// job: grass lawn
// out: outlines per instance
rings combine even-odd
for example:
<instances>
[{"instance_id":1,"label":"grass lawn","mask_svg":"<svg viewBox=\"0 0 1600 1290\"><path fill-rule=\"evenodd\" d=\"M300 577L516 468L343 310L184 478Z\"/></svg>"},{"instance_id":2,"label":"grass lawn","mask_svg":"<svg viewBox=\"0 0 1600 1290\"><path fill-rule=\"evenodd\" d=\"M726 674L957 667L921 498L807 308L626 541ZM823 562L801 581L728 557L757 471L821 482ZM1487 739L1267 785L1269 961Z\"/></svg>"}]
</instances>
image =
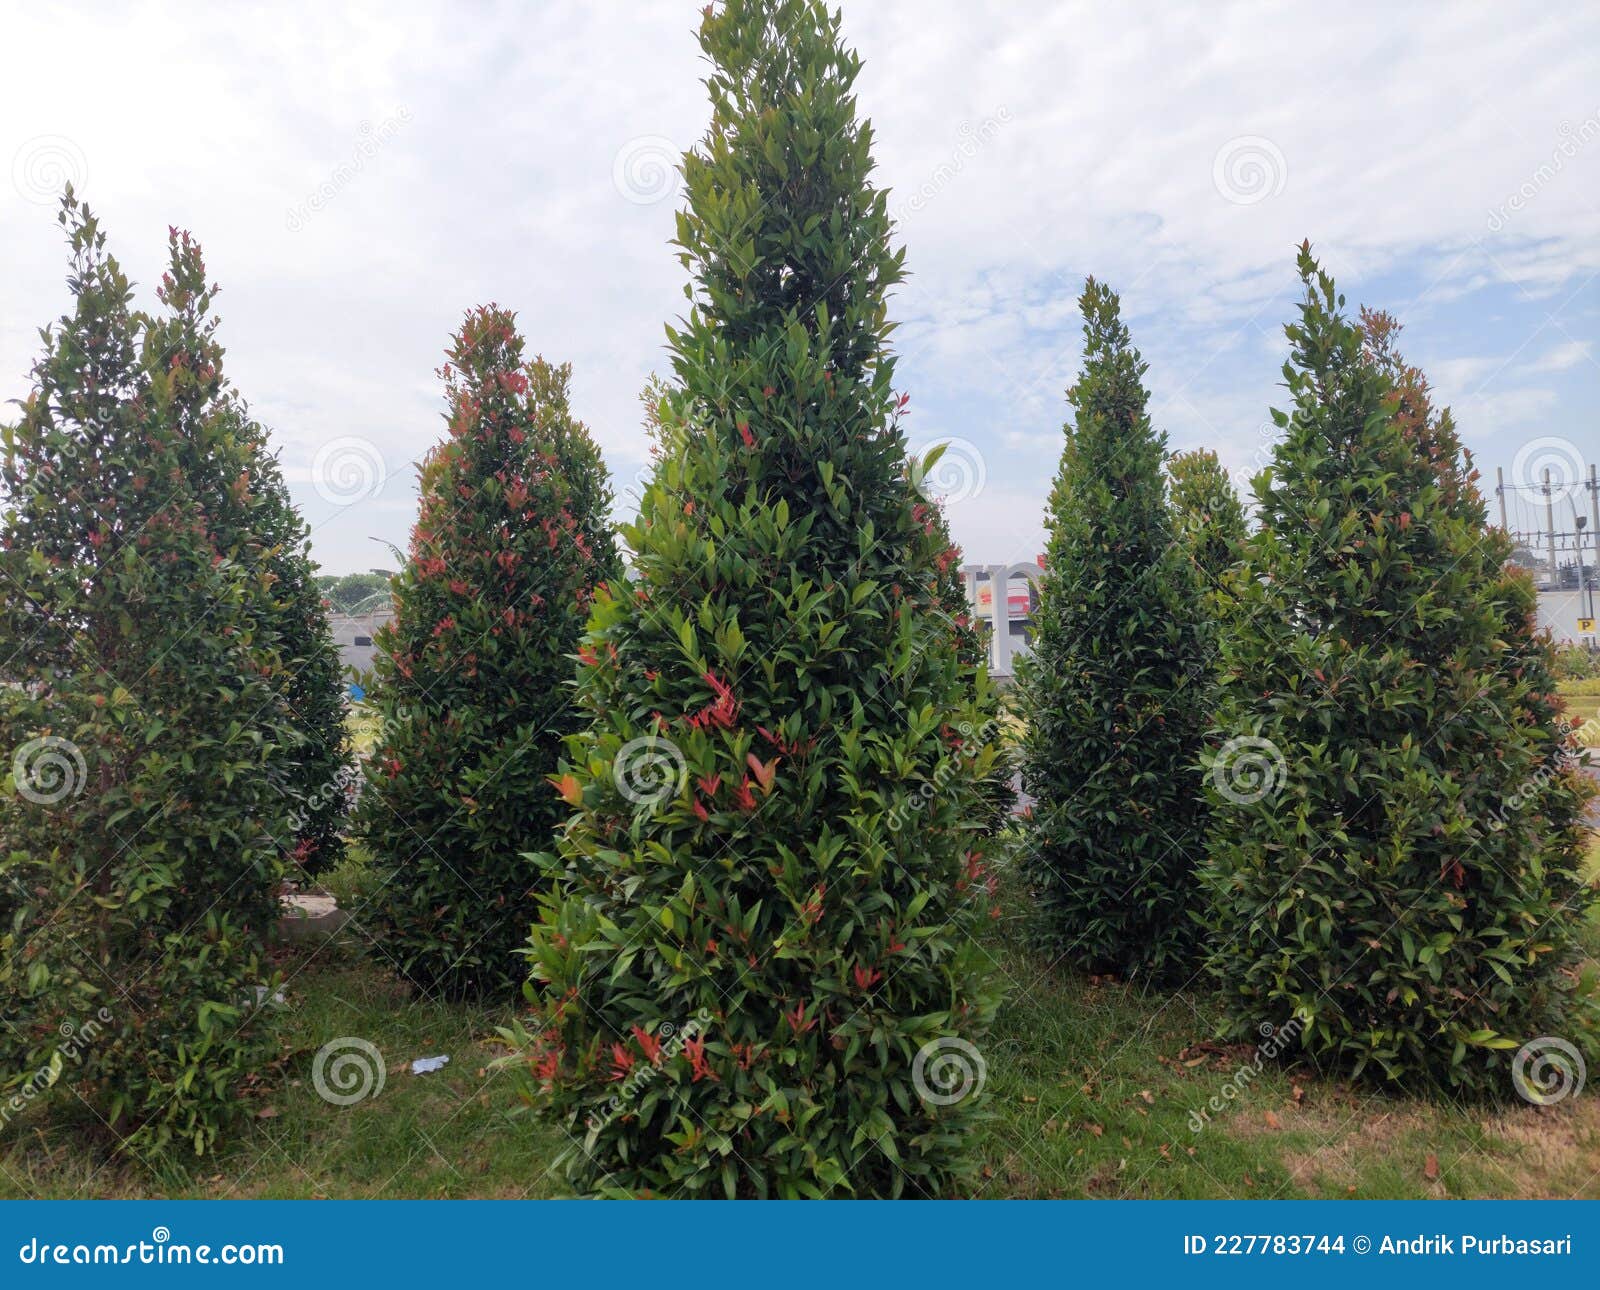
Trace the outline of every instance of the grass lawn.
<instances>
[{"instance_id":1,"label":"grass lawn","mask_svg":"<svg viewBox=\"0 0 1600 1290\"><path fill-rule=\"evenodd\" d=\"M1600 1196L1600 1098L1591 1093L1557 1107L1452 1107L1384 1097L1267 1063L1257 1074L1251 1046L1215 1046L1216 1001L1208 993L1146 994L1136 987L1051 970L1023 945L1015 918L996 927L986 948L1010 986L1010 998L983 1049L991 1117L981 1133L982 1176L976 1194L995 1197L1295 1197ZM65 1111L20 1118L0 1132L0 1198L85 1195L205 1197L543 1197L563 1194L547 1167L560 1145L557 1131L509 1113L516 1105L506 1077L490 1070L493 1031L507 1010L419 1003L359 953L359 935L347 930L326 943L286 948L279 963L288 982L283 1059L248 1097L254 1120L215 1160L153 1177L84 1144L86 1126ZM389 1067L382 1093L349 1108L328 1104L312 1088L311 1061L318 1046L345 1035L375 1043ZM414 1077L410 1060L443 1053L452 1059L441 1072ZM360 892L359 874L341 873L330 884L344 898ZM1191 1118L1215 1096L1225 1101L1208 1123ZM1599 838L1591 857L1600 876ZM1600 925L1590 944L1600 956Z\"/></svg>"},{"instance_id":2,"label":"grass lawn","mask_svg":"<svg viewBox=\"0 0 1600 1290\"><path fill-rule=\"evenodd\" d=\"M1593 747L1600 747L1600 697L1600 680L1559 682L1556 688L1565 701L1568 720L1578 727L1585 743Z\"/></svg>"},{"instance_id":3,"label":"grass lawn","mask_svg":"<svg viewBox=\"0 0 1600 1290\"><path fill-rule=\"evenodd\" d=\"M1592 747L1600 747L1600 717L1600 696L1566 696L1567 716L1570 721L1579 728L1585 744Z\"/></svg>"}]
</instances>

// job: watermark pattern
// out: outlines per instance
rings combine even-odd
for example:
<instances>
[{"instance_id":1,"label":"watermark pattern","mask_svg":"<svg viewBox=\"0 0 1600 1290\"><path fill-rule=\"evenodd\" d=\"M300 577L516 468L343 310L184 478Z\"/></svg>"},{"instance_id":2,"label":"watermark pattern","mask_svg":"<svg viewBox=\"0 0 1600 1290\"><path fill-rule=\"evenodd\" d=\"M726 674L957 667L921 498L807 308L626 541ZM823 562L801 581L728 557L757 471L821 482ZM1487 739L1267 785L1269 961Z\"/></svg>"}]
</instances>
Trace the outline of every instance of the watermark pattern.
<instances>
[{"instance_id":1,"label":"watermark pattern","mask_svg":"<svg viewBox=\"0 0 1600 1290\"><path fill-rule=\"evenodd\" d=\"M0 1107L0 1128L60 1080L67 1063L81 1064L84 1053L112 1020L114 1015L110 1009L101 1007L94 1018L80 1024L70 1020L61 1023L57 1030L63 1039L52 1054L50 1061L34 1073Z\"/></svg>"},{"instance_id":2,"label":"watermark pattern","mask_svg":"<svg viewBox=\"0 0 1600 1290\"><path fill-rule=\"evenodd\" d=\"M891 833L897 833L909 824L914 816L924 810L941 794L951 781L966 772L966 767L956 758L946 758L940 762L932 779L923 781L907 798L897 801L886 817L886 823ZM981 747L995 741L999 737L1000 723L992 718L976 729L976 745ZM961 723L955 728L964 743L974 741L975 729L970 723Z\"/></svg>"},{"instance_id":3,"label":"watermark pattern","mask_svg":"<svg viewBox=\"0 0 1600 1290\"><path fill-rule=\"evenodd\" d=\"M1518 1050L1512 1064L1512 1081L1516 1092L1523 1100L1538 1106L1552 1106L1579 1094L1585 1085L1587 1072L1583 1057L1575 1045L1562 1038L1544 1036L1529 1041Z\"/></svg>"},{"instance_id":4,"label":"watermark pattern","mask_svg":"<svg viewBox=\"0 0 1600 1290\"><path fill-rule=\"evenodd\" d=\"M678 795L683 789L688 773L686 759L677 745L669 739L658 735L648 735L631 740L620 749L613 765L613 780L624 798L639 807L650 809Z\"/></svg>"},{"instance_id":5,"label":"watermark pattern","mask_svg":"<svg viewBox=\"0 0 1600 1290\"><path fill-rule=\"evenodd\" d=\"M313 1086L320 1097L331 1104L339 1106L350 1106L382 1093L386 1083L386 1066L379 1050L374 1044L362 1038L342 1036L325 1043L316 1053L313 1064Z\"/></svg>"},{"instance_id":6,"label":"watermark pattern","mask_svg":"<svg viewBox=\"0 0 1600 1290\"><path fill-rule=\"evenodd\" d=\"M1260 801L1280 788L1287 775L1286 761L1280 749L1269 740L1258 736L1239 736L1225 742L1212 766L1210 777L1213 785L1223 797L1238 805L1249 805Z\"/></svg>"},{"instance_id":7,"label":"watermark pattern","mask_svg":"<svg viewBox=\"0 0 1600 1290\"><path fill-rule=\"evenodd\" d=\"M626 1111L659 1075L662 1067L681 1053L690 1045L698 1043L715 1018L708 1009L703 1008L689 1021L679 1028L670 1022L663 1023L654 1038L656 1046L653 1058L647 1062L636 1062L630 1066L616 1093L607 1102L604 1113L598 1119L591 1115L585 1123L592 1130L604 1127Z\"/></svg>"},{"instance_id":8,"label":"watermark pattern","mask_svg":"<svg viewBox=\"0 0 1600 1290\"><path fill-rule=\"evenodd\" d=\"M76 189L81 188L87 179L87 162L84 152L75 141L65 136L52 134L36 136L24 142L13 156L12 179L15 190L27 201L40 205L53 205L61 199L64 189L69 183Z\"/></svg>"},{"instance_id":9,"label":"watermark pattern","mask_svg":"<svg viewBox=\"0 0 1600 1290\"><path fill-rule=\"evenodd\" d=\"M363 782L363 776L360 767L353 763L345 763L331 779L323 784L292 811L287 823L287 830L291 835L298 834L309 824L314 814L331 801L339 800L346 804L347 809L358 798Z\"/></svg>"},{"instance_id":10,"label":"watermark pattern","mask_svg":"<svg viewBox=\"0 0 1600 1290\"><path fill-rule=\"evenodd\" d=\"M13 782L19 795L35 804L52 806L82 792L87 778L87 768L82 752L74 742L58 736L43 736L25 742L15 752L12 765Z\"/></svg>"},{"instance_id":11,"label":"watermark pattern","mask_svg":"<svg viewBox=\"0 0 1600 1290\"><path fill-rule=\"evenodd\" d=\"M957 130L958 144L949 159L940 163L920 186L910 192L898 206L895 215L896 222L903 222L907 215L919 212L952 183L984 147L988 145L1013 118L1009 108L1002 106L975 127L969 122L963 121Z\"/></svg>"},{"instance_id":12,"label":"watermark pattern","mask_svg":"<svg viewBox=\"0 0 1600 1290\"><path fill-rule=\"evenodd\" d=\"M1271 139L1255 135L1243 135L1227 140L1214 156L1212 178L1217 192L1228 201L1238 205L1253 205L1282 193L1287 183L1288 167L1283 153Z\"/></svg>"},{"instance_id":13,"label":"watermark pattern","mask_svg":"<svg viewBox=\"0 0 1600 1290\"><path fill-rule=\"evenodd\" d=\"M1525 443L1515 455L1511 468L1511 482L1520 488L1537 490L1536 495L1542 500L1545 483L1545 471L1549 472L1550 500L1558 505L1569 502L1585 489L1583 452L1570 440L1553 436L1542 436Z\"/></svg>"},{"instance_id":14,"label":"watermark pattern","mask_svg":"<svg viewBox=\"0 0 1600 1290\"><path fill-rule=\"evenodd\" d=\"M987 480L986 463L979 446L966 438L953 437L926 444L910 455L918 463L934 449L944 448L939 457L924 469L919 466L913 472L913 484L928 502L947 505L973 499L982 492Z\"/></svg>"},{"instance_id":15,"label":"watermark pattern","mask_svg":"<svg viewBox=\"0 0 1600 1290\"><path fill-rule=\"evenodd\" d=\"M1567 162L1575 157L1581 149L1600 135L1600 109L1574 127L1565 121L1558 129L1559 139L1548 160L1535 169L1516 191L1508 195L1498 206L1489 211L1486 226L1490 232L1499 232L1563 171Z\"/></svg>"},{"instance_id":16,"label":"watermark pattern","mask_svg":"<svg viewBox=\"0 0 1600 1290\"><path fill-rule=\"evenodd\" d=\"M413 119L409 108L402 107L376 126L366 121L359 122L356 145L349 159L339 163L310 195L298 204L285 210L285 223L289 232L296 233L305 228L312 218L326 209L335 198L356 179L383 147Z\"/></svg>"},{"instance_id":17,"label":"watermark pattern","mask_svg":"<svg viewBox=\"0 0 1600 1290\"><path fill-rule=\"evenodd\" d=\"M1229 471L1229 477L1235 488L1236 496L1248 508L1255 504L1254 479L1274 463L1276 442L1281 432L1277 426L1269 420L1257 425L1257 444L1251 451L1248 463Z\"/></svg>"},{"instance_id":18,"label":"watermark pattern","mask_svg":"<svg viewBox=\"0 0 1600 1290\"><path fill-rule=\"evenodd\" d=\"M1559 717L1556 724L1560 738L1557 752L1492 809L1488 827L1493 833L1504 829L1510 816L1539 799L1551 781L1566 773L1581 761L1580 747L1600 740L1600 717L1589 718L1581 725L1575 725L1565 717Z\"/></svg>"},{"instance_id":19,"label":"watermark pattern","mask_svg":"<svg viewBox=\"0 0 1600 1290\"><path fill-rule=\"evenodd\" d=\"M381 450L369 440L355 436L342 436L323 445L315 455L312 465L312 480L315 490L323 500L335 505L351 505L374 498L382 489L387 477L387 468Z\"/></svg>"},{"instance_id":20,"label":"watermark pattern","mask_svg":"<svg viewBox=\"0 0 1600 1290\"><path fill-rule=\"evenodd\" d=\"M1295 1013L1280 1026L1264 1021L1258 1028L1261 1040L1250 1060L1244 1062L1213 1096L1201 1107L1191 1111L1188 1123L1191 1133L1200 1134L1215 1115L1219 1115L1233 1102L1238 1099L1263 1072L1268 1062L1278 1057L1297 1039L1311 1019L1310 1014L1302 1010Z\"/></svg>"},{"instance_id":21,"label":"watermark pattern","mask_svg":"<svg viewBox=\"0 0 1600 1290\"><path fill-rule=\"evenodd\" d=\"M619 508L625 513L636 513L642 510L644 498L655 480L657 465L652 461L645 464L630 478L629 482L616 488L615 494Z\"/></svg>"},{"instance_id":22,"label":"watermark pattern","mask_svg":"<svg viewBox=\"0 0 1600 1290\"><path fill-rule=\"evenodd\" d=\"M614 154L611 178L618 193L631 203L638 205L652 205L675 194L679 187L678 168L682 152L671 139L658 135L642 135L629 140Z\"/></svg>"},{"instance_id":23,"label":"watermark pattern","mask_svg":"<svg viewBox=\"0 0 1600 1290\"><path fill-rule=\"evenodd\" d=\"M919 1097L926 1104L943 1107L953 1105L970 1097L975 1098L981 1094L987 1078L987 1065L980 1051L969 1041L953 1036L945 1036L922 1045L915 1056L912 1068L912 1083Z\"/></svg>"}]
</instances>

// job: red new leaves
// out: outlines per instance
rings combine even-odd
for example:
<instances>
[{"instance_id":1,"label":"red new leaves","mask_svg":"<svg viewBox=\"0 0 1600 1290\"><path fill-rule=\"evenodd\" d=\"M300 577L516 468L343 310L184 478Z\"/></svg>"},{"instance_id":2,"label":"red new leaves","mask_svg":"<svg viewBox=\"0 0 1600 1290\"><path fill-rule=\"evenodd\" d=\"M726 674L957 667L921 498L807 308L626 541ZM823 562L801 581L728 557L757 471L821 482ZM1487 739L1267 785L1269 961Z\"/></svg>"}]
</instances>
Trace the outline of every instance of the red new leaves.
<instances>
[{"instance_id":1,"label":"red new leaves","mask_svg":"<svg viewBox=\"0 0 1600 1290\"><path fill-rule=\"evenodd\" d=\"M1370 311L1350 320L1333 282L1303 247L1298 265L1304 289L1284 370L1290 409L1273 417L1283 430L1267 480L1257 487L1258 526L1242 544L1242 569L1227 582L1238 603L1220 643L1216 792L1233 779L1221 753L1241 739L1266 753L1268 787L1225 802L1211 831L1204 874L1211 897L1213 962L1238 1035L1307 1020L1300 1009L1314 1007L1314 1024L1295 1027L1293 1044L1321 1068L1431 1094L1505 1096L1510 1055L1533 1036L1575 1034L1587 1009L1570 988L1595 892L1584 876L1586 780L1573 773L1558 715L1548 702L1553 651L1528 617L1536 596L1522 572L1507 567L1512 542L1490 519L1448 409L1434 407L1425 377L1398 354L1396 321ZM1321 838L1312 863L1294 868L1294 911L1283 912L1284 858L1306 838ZM1309 1002L1304 964L1340 986ZM1350 784L1326 767L1359 767L1361 808L1353 808ZM1337 920L1295 915L1309 909L1344 911Z\"/></svg>"},{"instance_id":2,"label":"red new leaves","mask_svg":"<svg viewBox=\"0 0 1600 1290\"><path fill-rule=\"evenodd\" d=\"M49 1070L26 1088L30 1098L67 1095L109 1133L124 1156L151 1164L209 1153L243 1106L238 1092L278 1051L270 1008L252 1012L240 1003L275 989L266 953L286 866L337 854L344 717L336 661L304 548L304 531L259 427L226 379L201 250L188 234L171 230L159 310L141 311L94 218L68 190L59 219L70 244L71 312L43 333L28 396L5 428L0 463L0 746L17 779L0 794L0 940L0 1049L6 1074ZM57 1081L74 1017L88 1043ZM67 764L57 781L35 779L54 758ZM28 785L62 790L42 801Z\"/></svg>"},{"instance_id":3,"label":"red new leaves","mask_svg":"<svg viewBox=\"0 0 1600 1290\"><path fill-rule=\"evenodd\" d=\"M698 712L684 717L690 728L706 730L732 728L738 714L738 704L730 687L718 678L714 672L707 671L702 678L715 696L713 700Z\"/></svg>"},{"instance_id":4,"label":"red new leaves","mask_svg":"<svg viewBox=\"0 0 1600 1290\"><path fill-rule=\"evenodd\" d=\"M420 986L459 995L510 993L524 970L513 952L535 914L534 886L521 853L549 837L558 820L583 801L583 783L558 769L561 739L577 725L569 684L571 655L597 670L616 654L578 644L595 588L618 571L606 518L606 485L598 451L568 408L569 369L526 358L510 312L491 306L470 312L454 339L445 368L449 436L432 450L422 471L422 499L408 566L395 581L395 620L378 636L377 678L369 701L383 717L383 739L372 764L390 771L374 775L361 810L381 885L375 903L385 957Z\"/></svg>"},{"instance_id":5,"label":"red new leaves","mask_svg":"<svg viewBox=\"0 0 1600 1290\"><path fill-rule=\"evenodd\" d=\"M714 93L710 145L685 160L692 203L678 218L678 245L695 281L691 314L670 332L675 385L654 403L657 464L628 535L635 577L595 603L577 690L593 725L571 744L567 766L584 799L539 867L562 876L529 940L535 981L558 997L579 986L574 1006L554 1020L570 1058L547 1101L563 1128L586 1143L567 1163L575 1186L637 1193L747 1196L949 1194L967 1108L928 1108L913 1089L911 1063L921 1047L953 1032L979 1033L988 1009L969 932L983 911L954 889L972 835L978 747L951 750L938 726L972 724L977 669L958 663L934 583L957 559L918 513L894 416L887 293L903 274L881 195L871 184L870 135L854 115L853 66L826 7L803 0L728 0L702 28ZM660 1037L669 1023L685 1036L680 1051L665 1047L647 1094L618 1116L605 1109L619 1093L610 1051L621 1035L642 1066L635 1029ZM649 749L661 792L623 791L618 772L639 748ZM764 197L730 246L719 193L761 193ZM805 155L805 183L780 173L774 158ZM919 827L894 833L884 816L916 809ZM874 976L896 945L893 993ZM704 1031L682 1029L705 1010ZM731 1155L707 1145L733 1137Z\"/></svg>"}]
</instances>

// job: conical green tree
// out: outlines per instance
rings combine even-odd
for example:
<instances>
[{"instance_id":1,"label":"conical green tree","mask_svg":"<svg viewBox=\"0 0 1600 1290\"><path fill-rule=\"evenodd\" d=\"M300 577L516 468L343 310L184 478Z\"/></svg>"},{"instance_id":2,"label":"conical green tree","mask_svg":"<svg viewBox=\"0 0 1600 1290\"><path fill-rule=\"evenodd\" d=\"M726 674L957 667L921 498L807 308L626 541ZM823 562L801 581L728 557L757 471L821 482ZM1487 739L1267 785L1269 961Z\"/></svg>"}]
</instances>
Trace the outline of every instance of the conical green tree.
<instances>
[{"instance_id":1,"label":"conical green tree","mask_svg":"<svg viewBox=\"0 0 1600 1290\"><path fill-rule=\"evenodd\" d=\"M1392 323L1371 315L1365 327L1348 320L1332 282L1303 247L1298 266L1306 289L1285 370L1293 408L1273 415L1285 434L1256 486L1262 526L1246 541L1237 613L1224 631L1219 726L1227 740L1207 760L1215 819L1205 875L1214 906L1216 970L1240 1033L1289 1026L1298 1050L1324 1068L1402 1087L1510 1094L1521 1077L1566 1060L1551 1040L1581 1044L1593 1025L1593 973L1573 974L1577 932L1594 894L1581 881L1585 787L1575 770L1553 690L1550 643L1534 633L1532 587L1504 564L1511 550L1504 533L1486 528L1485 508L1448 413L1434 413L1423 380L1393 353Z\"/></svg>"},{"instance_id":2,"label":"conical green tree","mask_svg":"<svg viewBox=\"0 0 1600 1290\"><path fill-rule=\"evenodd\" d=\"M179 238L162 292L175 323L168 327L130 309L131 292L92 215L68 192L61 217L71 245L74 312L43 332L44 348L18 422L3 428L7 506L0 524L0 746L13 777L0 801L0 997L5 997L3 1097L71 1091L129 1152L152 1156L174 1145L204 1153L238 1112L237 1084L265 1063L270 1039L255 1009L267 969L261 952L275 912L288 805L271 776L292 735L282 716L280 658L270 624L270 580L252 566L254 550L192 468L205 459L230 479L249 469L219 393L222 355L204 322L203 268Z\"/></svg>"},{"instance_id":3,"label":"conical green tree","mask_svg":"<svg viewBox=\"0 0 1600 1290\"><path fill-rule=\"evenodd\" d=\"M557 855L541 857L562 884L534 929L530 951L540 1009L517 1061L576 1144L565 1161L579 1191L692 1196L950 1195L964 1173L983 1058L975 1046L990 1010L972 929L987 913L981 785L995 754L960 729L983 724L939 590L955 552L920 517L891 386L886 293L903 276L882 191L870 183L872 130L856 116L857 57L840 44L837 18L813 0L733 0L701 25L713 114L707 137L683 161L689 204L677 222L694 308L670 341L680 395L638 523L625 530L638 577L599 599L588 636L579 695L594 720L556 786L577 808Z\"/></svg>"},{"instance_id":4,"label":"conical green tree","mask_svg":"<svg viewBox=\"0 0 1600 1290\"><path fill-rule=\"evenodd\" d=\"M290 737L276 755L269 777L288 802L288 831L279 838L293 878L307 879L333 866L343 854L342 830L352 778L340 663L308 548L308 528L291 499L265 428L251 417L241 395L223 380L214 303L218 288L208 282L200 246L189 234L169 229L169 268L160 291L164 312L144 318L148 354L191 354L203 356L192 375L183 419L216 427L209 433L187 433L183 470L210 517L210 538L256 576L254 640L277 653L278 717Z\"/></svg>"},{"instance_id":5,"label":"conical green tree","mask_svg":"<svg viewBox=\"0 0 1600 1290\"><path fill-rule=\"evenodd\" d=\"M1165 435L1152 428L1142 379L1146 366L1132 345L1115 294L1091 278L1080 300L1085 336L1084 370L1068 396L1074 411L1046 519L1049 537L1031 653L1019 666L1019 684L1028 727L1023 746L1024 788L1036 798L1022 861L1037 903L1040 937L1051 952L1092 970L1172 976L1194 968L1198 938L1196 864L1203 848L1204 818L1197 765L1208 683L1198 586L1185 547L1174 538L1162 471Z\"/></svg>"},{"instance_id":6,"label":"conical green tree","mask_svg":"<svg viewBox=\"0 0 1600 1290\"><path fill-rule=\"evenodd\" d=\"M380 737L369 761L358 821L370 848L375 893L356 917L375 924L374 946L382 959L419 988L454 998L514 993L527 971L515 951L527 938L539 876L522 851L549 842L565 812L546 782L558 763L562 739L577 728L570 664L597 584L620 573L607 517L608 485L597 447L568 406L570 368L527 359L511 313L491 305L471 312L452 342L446 367L449 436L431 453L421 472L421 505L408 564L394 581L394 619L380 631L370 707L380 718Z\"/></svg>"},{"instance_id":7,"label":"conical green tree","mask_svg":"<svg viewBox=\"0 0 1600 1290\"><path fill-rule=\"evenodd\" d=\"M1175 533L1192 558L1202 587L1209 590L1218 587L1224 574L1235 564L1247 530L1245 510L1215 453L1203 448L1173 454L1168 460L1169 500Z\"/></svg>"}]
</instances>

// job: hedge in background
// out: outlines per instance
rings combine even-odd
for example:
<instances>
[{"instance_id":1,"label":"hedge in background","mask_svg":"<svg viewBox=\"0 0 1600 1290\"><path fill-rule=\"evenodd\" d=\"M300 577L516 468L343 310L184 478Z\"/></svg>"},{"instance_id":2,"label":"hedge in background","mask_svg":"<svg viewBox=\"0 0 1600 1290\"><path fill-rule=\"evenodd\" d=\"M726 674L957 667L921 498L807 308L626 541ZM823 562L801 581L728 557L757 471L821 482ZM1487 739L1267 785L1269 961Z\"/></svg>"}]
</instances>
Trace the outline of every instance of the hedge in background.
<instances>
[{"instance_id":1,"label":"hedge in background","mask_svg":"<svg viewBox=\"0 0 1600 1290\"><path fill-rule=\"evenodd\" d=\"M539 875L521 853L548 844L565 811L545 779L556 768L562 739L576 728L571 662L596 585L620 572L607 520L608 486L597 448L567 405L570 368L527 359L511 313L491 305L471 312L452 342L446 369L449 437L433 450L422 469L420 510L408 563L394 582L394 619L380 631L370 706L382 720L359 811L377 889L370 904L378 956L421 989L454 998L512 993L527 971L514 950L526 940Z\"/></svg>"},{"instance_id":2,"label":"hedge in background","mask_svg":"<svg viewBox=\"0 0 1600 1290\"><path fill-rule=\"evenodd\" d=\"M1529 1041L1579 1042L1592 1010L1574 995L1575 936L1594 894L1581 883L1583 787L1559 722L1549 641L1534 632L1534 594L1524 575L1504 567L1511 547L1503 532L1487 529L1485 508L1448 413L1431 409L1425 383L1393 353L1391 322L1371 315L1364 326L1348 320L1332 282L1303 247L1298 264L1306 290L1285 370L1293 409L1273 415L1285 434L1256 486L1262 527L1247 540L1238 615L1223 636L1220 726L1228 741L1207 758L1215 820L1206 878L1215 907L1215 967L1241 1035L1292 1022L1298 1048L1323 1068L1401 1086L1510 1093L1512 1054ZM1580 986L1592 996L1593 970Z\"/></svg>"},{"instance_id":3,"label":"hedge in background","mask_svg":"<svg viewBox=\"0 0 1600 1290\"><path fill-rule=\"evenodd\" d=\"M1170 486L1170 506L1174 530L1195 563L1202 589L1217 589L1225 573L1236 563L1240 546L1247 534L1245 510L1214 451L1202 448L1173 454L1167 464Z\"/></svg>"},{"instance_id":4,"label":"hedge in background","mask_svg":"<svg viewBox=\"0 0 1600 1290\"><path fill-rule=\"evenodd\" d=\"M187 239L176 239L163 290L170 326L131 312L129 287L92 216L68 192L61 219L69 234L74 312L48 331L19 422L3 428L9 506L0 525L0 660L0 751L13 775L0 799L0 994L6 999L4 1093L72 1090L128 1151L152 1155L175 1143L205 1153L238 1110L237 1083L264 1064L270 1042L254 1010L266 970L260 954L275 908L288 803L270 780L277 756L291 741L279 702L281 662L269 627L271 586L224 515L208 504L190 471L201 457L238 479L250 468L222 393L221 351L210 335L203 267Z\"/></svg>"},{"instance_id":5,"label":"hedge in background","mask_svg":"<svg viewBox=\"0 0 1600 1290\"><path fill-rule=\"evenodd\" d=\"M331 633L327 604L317 584L306 525L291 500L277 460L264 450L265 430L251 420L246 436L257 445L252 457L252 491L261 503L254 523L264 548L264 564L272 577L276 612L274 621L284 665L285 703L298 742L287 762L284 787L294 802L289 834L282 840L289 849L290 875L307 881L338 865L345 853L344 829L354 780L342 663Z\"/></svg>"},{"instance_id":6,"label":"hedge in background","mask_svg":"<svg viewBox=\"0 0 1600 1290\"><path fill-rule=\"evenodd\" d=\"M1068 396L1074 411L1046 519L1049 537L1030 656L1019 662L1019 686L1029 727L1023 744L1024 788L1036 798L1022 861L1039 910L1039 935L1051 953L1092 970L1174 976L1194 967L1198 934L1195 866L1203 847L1204 817L1197 764L1208 686L1199 593L1187 550L1173 535L1162 470L1165 435L1152 428L1142 379L1146 366L1133 346L1115 294L1091 278L1080 300L1085 336L1084 369Z\"/></svg>"},{"instance_id":7,"label":"hedge in background","mask_svg":"<svg viewBox=\"0 0 1600 1290\"><path fill-rule=\"evenodd\" d=\"M708 136L684 161L689 208L678 216L678 242L695 279L694 309L670 339L679 391L638 523L626 529L638 578L599 598L582 655L580 698L594 720L555 786L576 809L557 854L539 857L561 883L531 937L537 1016L509 1036L523 1048L515 1062L576 1144L564 1162L579 1191L698 1196L951 1195L968 1165L981 1036L991 1005L972 928L989 914L981 785L995 754L961 727L982 728L970 672L941 607L940 579L955 558L911 483L892 385L885 294L903 276L882 191L870 183L872 130L856 116L857 57L840 45L837 20L813 0L733 0L701 24L713 108Z\"/></svg>"},{"instance_id":8,"label":"hedge in background","mask_svg":"<svg viewBox=\"0 0 1600 1290\"><path fill-rule=\"evenodd\" d=\"M305 882L338 865L346 850L343 832L355 773L346 718L343 669L309 550L307 526L291 499L276 457L268 451L266 429L249 417L241 403L236 410L237 436L248 452L250 463L245 493L250 504L249 523L258 551L257 566L270 577L272 614L269 625L276 638L281 664L282 698L295 741L280 759L274 780L292 803L288 831L280 839L288 858L288 876Z\"/></svg>"},{"instance_id":9,"label":"hedge in background","mask_svg":"<svg viewBox=\"0 0 1600 1290\"><path fill-rule=\"evenodd\" d=\"M940 545L942 568L937 575L938 613L945 619L959 662L965 673L976 722L966 720L960 733L977 743L994 747L994 759L982 781L982 794L988 806L985 832L993 837L1005 826L1016 803L1012 763L1005 738L1005 716L999 692L990 684L988 676L989 647L986 632L974 621L961 564L961 552L952 539L942 505L932 496L913 506L913 516ZM924 480L943 452L937 448L921 460L910 462L913 481ZM993 594L1004 595L1004 589L996 589Z\"/></svg>"}]
</instances>

